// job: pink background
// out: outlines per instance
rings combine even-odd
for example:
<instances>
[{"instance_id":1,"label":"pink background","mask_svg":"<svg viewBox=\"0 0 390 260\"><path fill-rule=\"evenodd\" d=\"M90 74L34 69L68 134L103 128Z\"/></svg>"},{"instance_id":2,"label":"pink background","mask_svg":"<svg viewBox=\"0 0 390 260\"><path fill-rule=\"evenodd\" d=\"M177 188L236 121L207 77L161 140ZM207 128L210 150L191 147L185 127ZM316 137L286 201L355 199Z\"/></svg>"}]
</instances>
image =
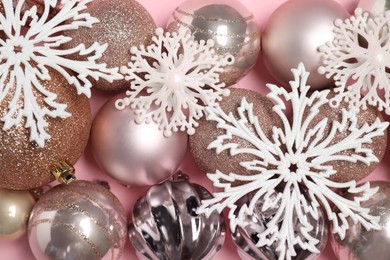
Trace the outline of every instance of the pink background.
<instances>
[{"instance_id":1,"label":"pink background","mask_svg":"<svg viewBox=\"0 0 390 260\"><path fill-rule=\"evenodd\" d=\"M88 146L84 154L76 165L78 179L99 180L105 180L109 182L113 193L118 196L125 208L129 217L130 211L134 203L143 193L148 188L134 188L128 189L118 184L112 179L104 174L98 167L95 162L91 152L90 146ZM253 89L261 93L266 94L267 90L264 83L276 83L263 66L262 58L259 57L257 66L243 79L234 87ZM170 15L173 11L182 1L176 0L138 0L151 14L154 18L158 26L164 27L167 22ZM4 241L0 243L0 254L2 259L21 259L25 260L34 259L29 248L26 237L24 237L16 241L12 242ZM253 12L260 28L262 28L270 15L284 0L261 1L247 0L240 0L246 7ZM190 175L192 181L201 184L211 190L212 187L209 181L194 163L190 154L188 153L180 168L182 170ZM215 259L239 259L229 233L227 233L225 244L220 252ZM371 180L389 180L390 178L387 174L390 166L390 155L388 151L383 162L369 178ZM111 97L112 95L94 90L91 103L94 116L103 103ZM127 241L124 255L121 259L136 259L134 251L129 241ZM351 12L358 4L358 0L337 0ZM323 260L336 258L329 245L319 259ZM362 0L368 3L369 0Z\"/></svg>"}]
</instances>

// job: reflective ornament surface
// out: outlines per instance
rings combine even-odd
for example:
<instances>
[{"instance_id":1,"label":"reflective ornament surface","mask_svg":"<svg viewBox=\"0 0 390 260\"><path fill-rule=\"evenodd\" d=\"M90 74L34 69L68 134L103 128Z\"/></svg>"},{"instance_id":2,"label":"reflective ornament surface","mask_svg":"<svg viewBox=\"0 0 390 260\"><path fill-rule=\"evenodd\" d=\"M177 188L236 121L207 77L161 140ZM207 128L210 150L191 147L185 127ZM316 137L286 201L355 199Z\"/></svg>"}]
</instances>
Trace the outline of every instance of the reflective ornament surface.
<instances>
[{"instance_id":1,"label":"reflective ornament surface","mask_svg":"<svg viewBox=\"0 0 390 260\"><path fill-rule=\"evenodd\" d=\"M208 199L212 197L210 193L203 187L189 182L187 177L180 172L173 177L173 179L152 187L136 203L132 212L132 222L129 226L129 234L130 240L137 251L138 259L151 259L155 260L162 259L168 260L189 259L212 259L221 248L223 244L225 236L225 226L223 216L215 212L208 218L204 215L197 215L196 211L203 199Z\"/></svg>"},{"instance_id":2,"label":"reflective ornament surface","mask_svg":"<svg viewBox=\"0 0 390 260\"><path fill-rule=\"evenodd\" d=\"M237 227L236 231L232 234L233 240L237 248L238 253L243 260L279 260L279 253L277 249L278 245L274 244L264 247L257 247L256 245L259 239L257 235L266 230L266 227L272 219L277 211L277 207L272 207L265 211L262 211L263 204L260 199L256 207L253 215L246 215L244 224ZM308 216L306 219L314 228L308 233L319 241L316 247L320 253L325 249L328 238L328 226L326 221L324 212L319 207L318 212L318 220ZM298 244L294 248L296 255L290 259L299 260L315 260L319 255L303 249ZM301 229L302 227L297 218L294 224L294 230L293 230L295 237L299 237L303 241L307 241L305 238L305 233ZM249 204L251 198L249 195L247 199L242 201L240 205ZM276 193L270 196L276 197Z\"/></svg>"},{"instance_id":3,"label":"reflective ornament surface","mask_svg":"<svg viewBox=\"0 0 390 260\"><path fill-rule=\"evenodd\" d=\"M25 127L25 119L22 119L22 123L6 131L2 130L4 122L0 122L0 164L3 168L0 172L0 187L17 190L26 190L40 187L54 180L54 177L51 172L54 166L62 161L66 161L71 164L75 164L83 152L88 142L92 119L89 102L86 96L77 94L76 89L68 83L66 79L56 71L49 68L51 80L42 82L42 86L49 91L58 94L56 102L67 105L66 111L72 115L66 119L58 118L46 118L49 124L45 129L52 137L45 142L45 146L42 148L35 143L30 141L30 130ZM7 106L13 95L9 94L0 105L0 117L4 116L7 110ZM41 97L36 99L40 105L46 101Z\"/></svg>"},{"instance_id":4,"label":"reflective ornament surface","mask_svg":"<svg viewBox=\"0 0 390 260\"><path fill-rule=\"evenodd\" d=\"M390 10L390 0L360 0L357 6L365 11L368 11L372 13L374 15L378 15L382 13Z\"/></svg>"},{"instance_id":5,"label":"reflective ornament surface","mask_svg":"<svg viewBox=\"0 0 390 260\"><path fill-rule=\"evenodd\" d=\"M262 35L262 48L263 58L266 66L274 77L286 86L290 80L293 80L291 72L291 68L295 68L300 62L304 63L306 70L311 73L307 83L314 89L312 90L330 87L334 82L316 71L321 64L321 57L318 51L318 47L328 42L333 40L334 35L333 31L334 27L333 23L335 19L339 18L343 19L349 16L346 10L339 4L332 0L290 0L282 4L270 17L264 28Z\"/></svg>"},{"instance_id":6,"label":"reflective ornament surface","mask_svg":"<svg viewBox=\"0 0 390 260\"><path fill-rule=\"evenodd\" d=\"M43 195L33 208L28 226L28 240L32 251L35 258L40 260L53 259L119 259L125 244L127 231L126 224L126 219L124 210L118 199L108 190L101 185L85 181L75 181L68 185L60 185L53 188Z\"/></svg>"},{"instance_id":7,"label":"reflective ornament surface","mask_svg":"<svg viewBox=\"0 0 390 260\"><path fill-rule=\"evenodd\" d=\"M176 8L169 21L167 26L167 30L172 31L177 31L181 27L187 28L197 41L211 39L215 41L216 52L225 56L229 53L234 56L235 60L234 64L225 67L224 72L220 74L220 80L229 86L234 84L248 73L255 64L260 50L260 33L258 27L252 13L237 0L187 0Z\"/></svg>"},{"instance_id":8,"label":"reflective ornament surface","mask_svg":"<svg viewBox=\"0 0 390 260\"><path fill-rule=\"evenodd\" d=\"M184 132L175 132L169 137L164 136L163 131L159 130L159 126L155 122L138 124L135 121L134 111L131 107L127 107L122 110L115 109L115 101L119 98L123 98L125 94L118 94L110 99L101 109L96 116L93 123L91 135L91 139L92 151L97 162L102 169L109 175L124 185L135 186L153 185L164 180L173 174L180 164L185 155L187 149L188 135Z\"/></svg>"},{"instance_id":9,"label":"reflective ornament surface","mask_svg":"<svg viewBox=\"0 0 390 260\"><path fill-rule=\"evenodd\" d=\"M371 182L371 187L380 187L377 193L371 196L369 200L361 203L361 206L369 209L369 213L380 217L379 223L383 230L377 230L367 231L361 224L354 224L351 219L348 223L350 226L346 233L345 239L341 240L337 235L333 235L330 240L334 251L338 259L347 260L365 260L369 259L382 260L388 260L390 255L390 182L382 181Z\"/></svg>"},{"instance_id":10,"label":"reflective ornament surface","mask_svg":"<svg viewBox=\"0 0 390 260\"><path fill-rule=\"evenodd\" d=\"M26 233L27 229L27 224L29 217L31 211L35 203L35 200L32 194L28 191L16 191L0 188L0 240L11 240L18 239Z\"/></svg>"}]
</instances>

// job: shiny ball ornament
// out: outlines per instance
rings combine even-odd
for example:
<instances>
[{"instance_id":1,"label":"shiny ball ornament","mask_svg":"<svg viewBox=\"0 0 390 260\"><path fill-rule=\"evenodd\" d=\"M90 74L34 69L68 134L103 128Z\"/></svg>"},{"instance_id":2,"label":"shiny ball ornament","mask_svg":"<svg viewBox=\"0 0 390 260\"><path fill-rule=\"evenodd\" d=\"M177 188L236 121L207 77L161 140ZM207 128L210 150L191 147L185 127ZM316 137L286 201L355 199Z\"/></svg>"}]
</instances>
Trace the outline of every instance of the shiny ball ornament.
<instances>
[{"instance_id":1,"label":"shiny ball ornament","mask_svg":"<svg viewBox=\"0 0 390 260\"><path fill-rule=\"evenodd\" d=\"M367 11L374 15L378 15L390 10L390 0L360 0L357 6L365 11Z\"/></svg>"},{"instance_id":2,"label":"shiny ball ornament","mask_svg":"<svg viewBox=\"0 0 390 260\"><path fill-rule=\"evenodd\" d=\"M66 118L46 118L49 124L46 129L51 136L51 138L45 142L45 146L41 148L34 142L29 142L30 134L29 129L25 127L25 120L23 119L21 124L5 131L0 130L0 163L2 166L0 173L0 187L15 190L27 190L42 186L54 180L54 176L51 173L55 165L62 161L66 161L71 164L75 164L84 150L88 142L90 129L92 118L88 99L83 95L78 95L74 87L71 86L62 75L51 69L49 69L51 80L42 82L42 86L49 91L58 94L56 101L67 105L66 111L72 115ZM6 107L13 95L9 95L0 105L0 118L5 115L7 108ZM39 105L46 101L37 98ZM0 129L3 129L3 122L0 122Z\"/></svg>"},{"instance_id":3,"label":"shiny ball ornament","mask_svg":"<svg viewBox=\"0 0 390 260\"><path fill-rule=\"evenodd\" d=\"M223 244L225 236L225 226L223 216L215 212L208 216L195 214L202 200L212 198L211 194L201 186L196 184L190 183L185 175L178 173L173 179L152 187L135 203L132 213L132 222L129 226L129 234L130 240L135 248L139 259L165 259L169 260L184 259L212 259L221 248Z\"/></svg>"},{"instance_id":4,"label":"shiny ball ornament","mask_svg":"<svg viewBox=\"0 0 390 260\"><path fill-rule=\"evenodd\" d=\"M28 239L32 252L36 259L42 260L53 259L119 259L125 244L127 231L125 213L123 208L119 201L109 190L98 184L85 181L75 181L68 185L63 184L55 187L43 195L34 207L32 211L28 226Z\"/></svg>"},{"instance_id":5,"label":"shiny ball ornament","mask_svg":"<svg viewBox=\"0 0 390 260\"><path fill-rule=\"evenodd\" d=\"M172 175L178 167L185 155L187 149L188 135L184 132L174 132L171 137L166 137L155 122L138 124L135 121L135 117L134 110L130 107L120 110L116 109L115 105L116 99L123 98L124 94L118 94L109 100L101 109L96 116L93 123L91 134L91 139L92 151L97 162L102 169L109 175L121 183L128 186L137 186L152 185L162 181Z\"/></svg>"},{"instance_id":6,"label":"shiny ball ornament","mask_svg":"<svg viewBox=\"0 0 390 260\"><path fill-rule=\"evenodd\" d=\"M248 73L255 64L260 50L260 33L257 25L251 12L237 0L187 0L176 8L169 21L167 26L167 30L172 31L178 31L180 27L186 28L194 37L198 41L211 39L215 41L216 52L222 55L232 54L236 60L233 64L224 68L224 72L220 74L220 80L229 86L234 84Z\"/></svg>"},{"instance_id":7,"label":"shiny ball ornament","mask_svg":"<svg viewBox=\"0 0 390 260\"><path fill-rule=\"evenodd\" d=\"M26 233L27 229L27 225L30 213L35 203L35 199L31 193L27 191L16 191L0 188L0 240L13 240L17 239L21 237Z\"/></svg>"},{"instance_id":8,"label":"shiny ball ornament","mask_svg":"<svg viewBox=\"0 0 390 260\"><path fill-rule=\"evenodd\" d=\"M334 39L334 20L338 18L344 19L349 16L346 10L333 0L289 0L280 6L270 17L264 28L262 36L262 52L265 65L273 76L282 83L288 86L289 81L293 80L291 72L291 68L295 68L301 62L303 62L307 71L311 73L307 83L314 89L320 89L331 86L333 81L318 73L317 70L321 63L321 56L317 49L322 45Z\"/></svg>"},{"instance_id":9,"label":"shiny ball ornament","mask_svg":"<svg viewBox=\"0 0 390 260\"><path fill-rule=\"evenodd\" d=\"M224 172L233 172L240 175L246 175L250 174L246 169L239 164L243 161L250 161L258 158L251 155L245 154L240 154L233 156L226 150L217 154L214 149L207 149L210 143L220 135L225 134L223 130L217 128L217 123L213 121L207 121L204 116L203 118L199 120L199 126L194 135L190 136L190 150L194 158L196 163L204 173L213 173L217 170ZM245 97L249 103L253 103L253 109L254 113L258 118L260 124L263 128L264 133L271 138L273 126L282 128L282 123L280 119L273 110L273 103L268 99L255 91L243 89L236 89L232 88L230 96L225 98L219 103L224 112L227 113L238 110L237 109L241 104L242 97ZM233 137L232 142L239 144L241 148L250 148L252 147L251 143L247 142L241 138Z\"/></svg>"},{"instance_id":10,"label":"shiny ball ornament","mask_svg":"<svg viewBox=\"0 0 390 260\"><path fill-rule=\"evenodd\" d=\"M350 219L348 224L350 227L346 232L345 240L341 240L338 235L333 235L330 240L333 249L338 259L359 260L375 259L376 260L388 260L390 255L390 182L378 181L376 182L371 182L371 187L379 187L379 191L375 194L367 201L362 202L361 206L369 209L369 214L375 215L380 217L379 225L381 226L382 230L374 230L368 231L360 224L355 224Z\"/></svg>"},{"instance_id":11,"label":"shiny ball ornament","mask_svg":"<svg viewBox=\"0 0 390 260\"><path fill-rule=\"evenodd\" d=\"M232 233L233 240L237 248L237 252L242 260L255 260L259 259L274 260L279 260L279 253L277 250L277 244L273 244L269 246L261 247L256 246L259 240L258 236L261 232L265 231L269 222L277 212L278 208L276 207L272 207L265 211L260 211L263 205L263 201L259 200L252 215L245 215L244 221L242 225L237 227L236 231ZM318 220L315 219L306 214L306 219L314 228L308 233L319 241L316 247L320 253L325 249L328 238L328 227L323 209L318 208ZM304 249L297 245L294 249L297 255L291 258L297 260L315 260L319 255ZM296 218L293 231L295 236L306 242L305 235L301 230L302 226L299 222L298 218ZM241 201L240 205L249 204L251 197L249 196ZM308 203L312 202L305 193L304 195L307 199ZM276 192L270 196L276 197Z\"/></svg>"},{"instance_id":12,"label":"shiny ball ornament","mask_svg":"<svg viewBox=\"0 0 390 260\"><path fill-rule=\"evenodd\" d=\"M87 48L97 41L100 44L108 44L107 48L100 59L96 61L100 63L106 63L108 68L125 66L130 61L131 57L130 49L134 46L147 45L151 42L151 39L155 32L156 26L151 16L145 8L135 0L101 0L97 1L93 1L87 5L85 12L98 19L98 23L93 24L92 28L82 27L76 30L69 30L65 35L74 39L62 45L65 49L69 49L83 43ZM99 79L94 85L95 88L107 91L115 91L127 89L130 83L125 80L117 80L111 83L108 82L103 79ZM76 59L82 59L82 57L73 55L71 58Z\"/></svg>"},{"instance_id":13,"label":"shiny ball ornament","mask_svg":"<svg viewBox=\"0 0 390 260\"><path fill-rule=\"evenodd\" d=\"M372 163L369 166L362 162L334 161L330 164L336 172L335 174L330 176L329 179L336 182L347 182L353 180L357 182L363 179L373 172L382 159L386 151L387 145L387 131L384 131L384 135L373 137L372 142L370 143L363 144L362 148L368 149L372 150L374 155L378 158L378 162ZM324 129L325 133L329 133L331 130L333 120L339 120L343 109L348 110L348 103L342 101L337 108L334 108L328 104L325 104L319 108L319 112L316 118L314 118L309 128L311 128L325 118L327 118L328 122L326 128ZM384 120L380 112L374 106L368 106L366 110L361 110L357 115L357 126L361 127L366 123L372 125L378 117L383 122ZM350 133L346 131L335 133L335 136L331 144L337 143L344 139ZM335 94L331 92L328 97L330 100ZM327 137L327 134L323 135ZM348 154L348 151L344 152Z\"/></svg>"}]
</instances>

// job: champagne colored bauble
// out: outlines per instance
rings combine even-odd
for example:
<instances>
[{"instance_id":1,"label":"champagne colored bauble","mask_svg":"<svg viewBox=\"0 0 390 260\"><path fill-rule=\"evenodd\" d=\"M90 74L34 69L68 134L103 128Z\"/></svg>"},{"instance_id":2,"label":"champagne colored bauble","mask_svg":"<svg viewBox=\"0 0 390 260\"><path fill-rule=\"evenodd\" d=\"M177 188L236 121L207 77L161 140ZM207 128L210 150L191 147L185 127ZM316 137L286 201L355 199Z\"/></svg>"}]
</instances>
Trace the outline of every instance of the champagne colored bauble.
<instances>
[{"instance_id":1,"label":"champagne colored bauble","mask_svg":"<svg viewBox=\"0 0 390 260\"><path fill-rule=\"evenodd\" d=\"M224 72L220 74L220 80L229 86L234 84L248 73L255 64L260 50L260 33L257 25L251 12L237 0L187 0L176 8L169 21L167 27L168 31L178 31L180 27L187 28L197 41L211 39L215 41L216 52L222 55L232 54L235 59L235 63L224 68Z\"/></svg>"},{"instance_id":2,"label":"champagne colored bauble","mask_svg":"<svg viewBox=\"0 0 390 260\"><path fill-rule=\"evenodd\" d=\"M25 234L27 230L27 225L30 213L35 203L35 200L32 194L28 191L16 191L0 188L0 240L14 240L19 238Z\"/></svg>"},{"instance_id":3,"label":"champagne colored bauble","mask_svg":"<svg viewBox=\"0 0 390 260\"><path fill-rule=\"evenodd\" d=\"M291 68L297 67L300 62L303 62L307 71L311 73L307 83L314 89L321 89L332 85L332 80L325 77L316 71L321 64L321 56L317 49L322 45L334 39L334 20L338 18L344 19L348 17L347 11L341 6L333 0L289 0L280 6L270 17L265 26L262 36L262 52L264 61L266 66L274 77L286 86L288 86L289 81L293 80L291 72Z\"/></svg>"},{"instance_id":4,"label":"champagne colored bauble","mask_svg":"<svg viewBox=\"0 0 390 260\"><path fill-rule=\"evenodd\" d=\"M48 123L47 132L51 135L51 139L45 142L45 146L41 148L34 142L29 142L30 134L29 129L25 127L25 119L21 124L6 131L0 130L0 162L2 169L0 172L0 187L5 188L19 190L26 190L42 186L54 180L54 178L51 172L54 166L62 161L66 161L71 164L76 163L87 145L90 129L92 119L88 99L83 95L78 95L74 87L70 85L62 75L53 70L49 69L51 80L41 82L42 86L49 91L58 94L56 102L67 105L66 111L72 115L67 118L47 118ZM1 118L5 114L9 100L13 97L9 96L0 105L0 114ZM38 98L38 103L43 104L44 100ZM2 129L3 122L0 122L0 129Z\"/></svg>"},{"instance_id":5,"label":"champagne colored bauble","mask_svg":"<svg viewBox=\"0 0 390 260\"><path fill-rule=\"evenodd\" d=\"M125 244L127 231L126 222L126 218L124 210L118 199L107 189L101 185L85 181L75 181L68 185L59 185L50 190L41 197L32 210L28 226L28 240L32 251L35 258L40 260L69 259L108 259L112 260L119 259Z\"/></svg>"},{"instance_id":6,"label":"champagne colored bauble","mask_svg":"<svg viewBox=\"0 0 390 260\"><path fill-rule=\"evenodd\" d=\"M383 136L374 137L372 143L367 143L362 146L362 148L371 149L376 157L378 158L378 162L369 164L369 166L361 162L334 161L330 164L337 173L329 177L332 181L341 182L347 182L353 180L358 181L366 177L373 172L383 158L387 145L387 131L385 131ZM332 126L332 122L341 118L342 109L348 109L348 105L346 102L342 102L336 109L327 104L320 107L317 117L313 119L312 124L313 126L317 124L326 117L328 121L325 131L324 139L330 131ZM361 110L357 115L357 126L360 127L367 123L371 125L378 117L383 121L381 114L375 107L368 106L367 110ZM346 131L335 133L333 140L330 145L337 143L344 139L350 133ZM330 100L335 94L331 93L327 96ZM345 151L340 154L347 154L353 151Z\"/></svg>"},{"instance_id":7,"label":"champagne colored bauble","mask_svg":"<svg viewBox=\"0 0 390 260\"><path fill-rule=\"evenodd\" d=\"M215 211L208 217L204 214L198 215L196 212L202 200L211 199L212 195L203 187L189 182L187 176L180 173L173 178L173 179L152 187L136 202L132 211L132 222L129 226L129 234L130 240L135 248L139 259L164 259L168 260L181 259L212 259L221 248L224 242L225 234L225 225L223 215Z\"/></svg>"},{"instance_id":8,"label":"champagne colored bauble","mask_svg":"<svg viewBox=\"0 0 390 260\"><path fill-rule=\"evenodd\" d=\"M240 225L232 235L233 240L237 248L237 252L242 260L257 260L261 259L272 260L276 260L280 259L280 253L277 242L268 246L258 247L256 246L259 239L258 235L265 231L278 210L280 203L263 211L264 200L260 199L257 203L253 214L251 215L246 214L243 219ZM318 210L318 219L313 218L309 214L305 216L305 220L314 228L308 232L310 236L318 240L318 242L315 246L321 253L325 248L328 238L328 225L323 211L320 207ZM317 258L320 253L316 254L302 248L299 246L294 247L296 255L290 259L299 260L313 260ZM296 217L293 224L294 229L292 231L295 237L300 238L303 242L307 242L306 235L298 218ZM240 201L240 207L245 204L249 205L252 196L248 196ZM308 203L312 203L312 201L306 193L302 194L305 196ZM273 193L270 198L275 198L277 193Z\"/></svg>"},{"instance_id":9,"label":"champagne colored bauble","mask_svg":"<svg viewBox=\"0 0 390 260\"><path fill-rule=\"evenodd\" d=\"M228 173L233 172L240 175L247 175L251 173L239 164L243 161L250 161L256 159L254 156L246 154L240 154L233 156L231 156L229 151L224 151L218 154L216 153L215 149L207 149L210 143L215 140L218 136L224 134L223 130L217 128L217 123L213 121L207 121L204 116L199 122L199 126L194 135L190 136L190 149L194 157L195 161L202 171L206 173L214 173L218 169L219 171ZM238 107L240 106L242 98L245 97L249 103L253 103L253 108L254 114L258 117L259 123L263 129L264 133L271 139L272 129L274 126L282 128L282 123L278 116L273 111L273 104L270 100L251 90L241 89L231 89L231 95L225 98L219 103L223 111L227 114L231 112L236 113ZM239 144L241 148L250 148L253 146L241 138L233 137L231 142Z\"/></svg>"},{"instance_id":10,"label":"champagne colored bauble","mask_svg":"<svg viewBox=\"0 0 390 260\"><path fill-rule=\"evenodd\" d=\"M131 56L130 51L131 47L141 45L148 45L151 41L152 36L155 32L156 26L151 16L145 8L135 0L100 0L93 1L87 5L85 12L98 19L100 22L93 24L92 28L82 27L76 30L69 30L65 35L73 38L73 40L62 45L65 49L69 49L83 43L87 48L97 41L100 44L108 44L108 47L101 57L97 62L102 63L106 63L108 68L126 66L130 60ZM107 82L103 79L99 79L95 84L96 88L107 91L115 91L127 89L130 83L124 80L117 80L112 83ZM71 55L73 59L82 59L82 57Z\"/></svg>"},{"instance_id":11,"label":"champagne colored bauble","mask_svg":"<svg viewBox=\"0 0 390 260\"><path fill-rule=\"evenodd\" d=\"M358 4L358 7L373 14L374 15L378 15L390 10L390 0L360 0Z\"/></svg>"},{"instance_id":12,"label":"champagne colored bauble","mask_svg":"<svg viewBox=\"0 0 390 260\"><path fill-rule=\"evenodd\" d=\"M158 124L153 122L148 123L136 124L134 110L128 106L122 110L116 109L115 105L116 99L123 98L124 94L118 94L109 100L101 109L96 116L93 123L91 134L91 139L92 151L97 162L102 169L109 175L124 185L133 186L137 186L152 185L162 181L172 175L178 167L185 155L187 149L188 135L184 132L175 132L169 137L165 137Z\"/></svg>"},{"instance_id":13,"label":"champagne colored bauble","mask_svg":"<svg viewBox=\"0 0 390 260\"><path fill-rule=\"evenodd\" d=\"M333 249L338 259L345 260L366 260L370 259L381 260L388 260L390 256L390 183L383 181L377 181L375 182L371 182L371 187L379 187L378 192L370 197L370 199L361 203L362 207L369 209L369 214L380 217L379 224L382 229L368 231L360 224L355 224L350 218L347 224L351 227L346 232L344 240L341 240L338 235L333 235L330 240ZM347 198L352 200L352 195Z\"/></svg>"}]
</instances>

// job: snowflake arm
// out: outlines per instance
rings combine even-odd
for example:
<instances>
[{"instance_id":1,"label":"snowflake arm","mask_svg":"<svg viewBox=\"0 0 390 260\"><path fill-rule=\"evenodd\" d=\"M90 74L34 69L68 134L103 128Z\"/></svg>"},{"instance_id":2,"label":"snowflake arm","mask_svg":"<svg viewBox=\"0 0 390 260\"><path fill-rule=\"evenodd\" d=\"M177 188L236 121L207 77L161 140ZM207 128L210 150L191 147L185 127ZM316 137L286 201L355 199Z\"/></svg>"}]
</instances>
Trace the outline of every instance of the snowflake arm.
<instances>
[{"instance_id":1,"label":"snowflake arm","mask_svg":"<svg viewBox=\"0 0 390 260\"><path fill-rule=\"evenodd\" d=\"M234 61L231 55L224 57L215 54L213 41L203 41L197 42L183 29L173 33L164 33L160 27L152 39L152 44L148 46L133 47L131 51L133 55L127 67L122 67L121 72L126 75L125 79L131 81L130 86L131 90L127 91L127 97L118 100L116 104L118 110L130 105L135 110L137 123L154 121L158 124L166 137L179 130L193 135L198 124L197 120L202 117L207 106L212 106L230 93L228 89L224 88L226 84L219 82L219 75L225 66L230 65Z\"/></svg>"}]
</instances>

